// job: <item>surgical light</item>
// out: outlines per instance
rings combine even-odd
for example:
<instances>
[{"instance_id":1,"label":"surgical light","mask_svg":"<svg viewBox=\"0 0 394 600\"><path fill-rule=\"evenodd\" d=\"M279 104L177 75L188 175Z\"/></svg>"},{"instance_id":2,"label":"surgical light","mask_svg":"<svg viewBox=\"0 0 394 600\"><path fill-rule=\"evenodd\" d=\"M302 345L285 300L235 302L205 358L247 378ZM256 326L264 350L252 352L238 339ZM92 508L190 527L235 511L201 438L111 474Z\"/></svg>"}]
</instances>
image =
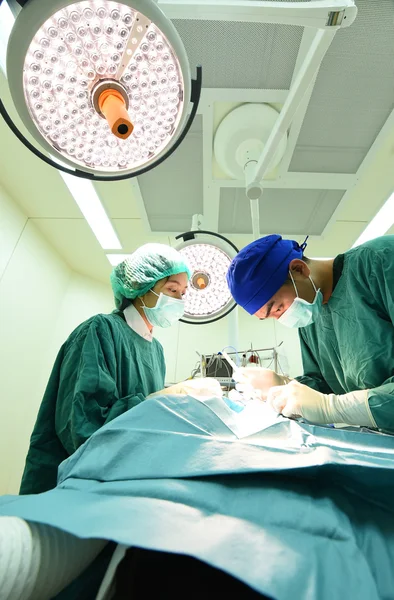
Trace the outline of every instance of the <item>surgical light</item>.
<instances>
[{"instance_id":1,"label":"surgical light","mask_svg":"<svg viewBox=\"0 0 394 600\"><path fill-rule=\"evenodd\" d=\"M197 230L185 233L175 238L184 240L176 247L190 264L192 271L192 276L185 297L185 315L181 321L192 324L204 324L216 321L227 315L235 308L236 304L232 297L226 281L226 274L232 260L238 251L237 247L224 237L213 232Z\"/></svg>"},{"instance_id":2,"label":"surgical light","mask_svg":"<svg viewBox=\"0 0 394 600\"><path fill-rule=\"evenodd\" d=\"M201 87L201 68L197 69L197 79L191 81L189 65L183 44L175 28L152 0L85 0L74 2L67 0L28 0L18 15L9 39L7 55L7 71L12 98L19 115L27 129L42 148L76 171L67 170L72 174L98 180L125 179L142 173L163 161L180 143L190 127L196 113ZM0 110L9 126L32 151L53 166L67 171L66 167L60 167L29 143L15 127L1 103ZM188 118L190 99L194 105Z\"/></svg>"}]
</instances>

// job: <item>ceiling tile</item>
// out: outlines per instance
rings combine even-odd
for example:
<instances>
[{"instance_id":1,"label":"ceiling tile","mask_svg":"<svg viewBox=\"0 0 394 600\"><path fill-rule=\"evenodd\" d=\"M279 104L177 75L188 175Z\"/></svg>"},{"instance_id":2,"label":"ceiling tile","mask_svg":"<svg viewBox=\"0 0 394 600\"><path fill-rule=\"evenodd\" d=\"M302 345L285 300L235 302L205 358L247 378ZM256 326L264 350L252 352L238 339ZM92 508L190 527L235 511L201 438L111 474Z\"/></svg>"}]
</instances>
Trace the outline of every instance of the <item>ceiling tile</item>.
<instances>
[{"instance_id":1,"label":"ceiling tile","mask_svg":"<svg viewBox=\"0 0 394 600\"><path fill-rule=\"evenodd\" d=\"M152 231L181 232L190 229L193 214L202 213L203 209L203 181L202 158L202 117L198 116L193 123L193 127L182 144L169 159L154 169L143 175L138 177L139 184Z\"/></svg>"},{"instance_id":2,"label":"ceiling tile","mask_svg":"<svg viewBox=\"0 0 394 600\"><path fill-rule=\"evenodd\" d=\"M203 67L203 84L206 88L289 89L302 36L303 28L280 25L218 21L188 20L174 20L173 22L184 43L192 70L200 63Z\"/></svg>"},{"instance_id":3,"label":"ceiling tile","mask_svg":"<svg viewBox=\"0 0 394 600\"><path fill-rule=\"evenodd\" d=\"M130 180L124 180L126 181L108 182L100 182L94 184L99 197L103 204L109 217L114 219L117 218L141 218L141 215L133 196L132 190L130 186Z\"/></svg>"},{"instance_id":4,"label":"ceiling tile","mask_svg":"<svg viewBox=\"0 0 394 600\"><path fill-rule=\"evenodd\" d=\"M394 107L394 27L394 3L390 0L381 0L374 2L367 0L358 0L358 16L352 26L339 31L336 35L322 63L300 133L289 171L355 173Z\"/></svg>"},{"instance_id":5,"label":"ceiling tile","mask_svg":"<svg viewBox=\"0 0 394 600\"><path fill-rule=\"evenodd\" d=\"M260 228L261 234L267 234L279 231L284 234L298 234L321 235L326 225L345 192L340 190L265 189L262 197L259 202L260 212ZM221 190L219 217L219 232L226 233L244 234L252 231L250 204L243 188L225 188Z\"/></svg>"}]
</instances>

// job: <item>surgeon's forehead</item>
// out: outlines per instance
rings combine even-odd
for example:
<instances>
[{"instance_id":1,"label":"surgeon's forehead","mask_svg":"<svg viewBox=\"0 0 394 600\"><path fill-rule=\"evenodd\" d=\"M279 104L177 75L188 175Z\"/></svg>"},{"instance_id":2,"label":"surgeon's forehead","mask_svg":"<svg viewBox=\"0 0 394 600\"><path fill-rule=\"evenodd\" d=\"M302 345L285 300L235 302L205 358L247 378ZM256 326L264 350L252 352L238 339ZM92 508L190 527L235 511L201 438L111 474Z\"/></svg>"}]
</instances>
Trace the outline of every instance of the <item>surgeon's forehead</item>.
<instances>
[{"instance_id":1,"label":"surgeon's forehead","mask_svg":"<svg viewBox=\"0 0 394 600\"><path fill-rule=\"evenodd\" d=\"M254 315L260 319L262 319L266 318L267 312L268 314L270 304L274 304L274 300L272 298L271 300L259 309Z\"/></svg>"},{"instance_id":2,"label":"surgeon's forehead","mask_svg":"<svg viewBox=\"0 0 394 600\"><path fill-rule=\"evenodd\" d=\"M261 319L264 319L268 317L273 307L283 299L286 294L286 289L283 285L274 296L253 315Z\"/></svg>"},{"instance_id":3,"label":"surgeon's forehead","mask_svg":"<svg viewBox=\"0 0 394 600\"><path fill-rule=\"evenodd\" d=\"M255 314L258 318L266 318L266 314L268 313L270 308L272 308L273 304L275 303L277 294L275 294L271 299L258 310Z\"/></svg>"}]
</instances>

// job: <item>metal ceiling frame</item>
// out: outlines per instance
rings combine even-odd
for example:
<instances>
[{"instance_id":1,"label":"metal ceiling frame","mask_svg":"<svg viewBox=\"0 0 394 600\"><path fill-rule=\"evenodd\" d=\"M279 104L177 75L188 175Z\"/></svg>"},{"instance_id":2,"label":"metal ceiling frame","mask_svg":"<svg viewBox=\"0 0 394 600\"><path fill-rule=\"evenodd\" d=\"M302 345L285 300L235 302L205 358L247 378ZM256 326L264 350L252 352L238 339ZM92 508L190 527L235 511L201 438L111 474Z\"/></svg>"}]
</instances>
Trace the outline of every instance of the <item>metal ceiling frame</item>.
<instances>
[{"instance_id":1,"label":"metal ceiling frame","mask_svg":"<svg viewBox=\"0 0 394 600\"><path fill-rule=\"evenodd\" d=\"M158 4L169 19L210 20L267 23L310 27L318 29L337 29L344 26L350 26L356 17L357 9L351 0L313 0L309 2L269 2L261 0L159 0Z\"/></svg>"},{"instance_id":2,"label":"metal ceiling frame","mask_svg":"<svg viewBox=\"0 0 394 600\"><path fill-rule=\"evenodd\" d=\"M304 29L290 88L294 83L297 75L309 51L317 27L333 31L332 25L328 24L328 14L345 10L350 2L338 0L290 3L285 7L283 2L265 2L258 0L158 0L159 7L172 19L235 21L255 23L278 23L278 10L282 15L280 22L291 18L291 24L304 25ZM358 170L355 174L329 173L288 172L313 89L315 75L311 85L301 101L288 133L288 145L276 179L263 181L263 188L272 189L278 188L299 189L326 189L345 190L344 195L320 236L311 236L311 239L324 240L332 235L335 224L340 218L341 213L359 180L376 156L390 131L394 129L394 111L392 112ZM202 115L203 141L203 160L204 226L214 231L218 230L220 195L221 187L244 187L245 181L241 181L215 178L212 171L213 154L212 149L212 140L214 132L215 103L226 102L242 103L251 102L263 102L284 105L290 90L257 89L216 89L203 89L198 114ZM152 231L138 181L135 179L127 183L131 185L131 193L139 209L143 227L149 236L169 235L168 231ZM231 234L231 239L241 244L245 241L245 234ZM289 235L284 236L299 238L299 234ZM298 15L293 14L296 9Z\"/></svg>"},{"instance_id":3,"label":"metal ceiling frame","mask_svg":"<svg viewBox=\"0 0 394 600\"><path fill-rule=\"evenodd\" d=\"M214 104L220 102L244 103L249 102L264 102L282 105L282 123L272 133L255 171L263 172L267 170L267 156L271 155L284 132L288 131L288 145L276 179L261 181L261 188L282 188L351 190L357 181L357 176L353 174L321 173L289 173L288 170L309 103L319 66L336 32L340 27L352 25L357 12L353 0L321 0L309 2L268 2L255 0L159 0L159 5L170 19L237 21L297 25L305 26L289 90L203 89L198 113L202 115L203 173L203 204L204 226L213 231L218 231L221 187L245 187L245 180L215 179L212 172L213 157ZM150 221L143 205L142 219L145 225ZM335 26L332 19L335 13L337 20ZM161 235L167 232L154 232Z\"/></svg>"},{"instance_id":4,"label":"metal ceiling frame","mask_svg":"<svg viewBox=\"0 0 394 600\"><path fill-rule=\"evenodd\" d=\"M253 237L257 239L260 235L259 212L259 198L263 193L264 188L261 182L269 170L271 158L289 129L302 102L305 110L321 63L338 29L350 26L356 18L357 10L353 0L320 0L307 3L303 2L291 3L242 0L220 0L214 4L209 0L196 0L192 3L180 0L170 3L163 0L161 6L170 18L180 18L187 13L191 19L214 19L238 21L243 20L257 20L262 23L302 26L306 28L313 28L313 37L308 45L303 43L302 56L293 74L293 79L285 101L261 155L246 155L244 168L246 191L251 203ZM204 196L204 216L217 231L219 209L219 191L214 192L210 183L204 184L204 191L209 195L209 200ZM204 159L204 180L208 177ZM305 102L304 96L309 94Z\"/></svg>"}]
</instances>

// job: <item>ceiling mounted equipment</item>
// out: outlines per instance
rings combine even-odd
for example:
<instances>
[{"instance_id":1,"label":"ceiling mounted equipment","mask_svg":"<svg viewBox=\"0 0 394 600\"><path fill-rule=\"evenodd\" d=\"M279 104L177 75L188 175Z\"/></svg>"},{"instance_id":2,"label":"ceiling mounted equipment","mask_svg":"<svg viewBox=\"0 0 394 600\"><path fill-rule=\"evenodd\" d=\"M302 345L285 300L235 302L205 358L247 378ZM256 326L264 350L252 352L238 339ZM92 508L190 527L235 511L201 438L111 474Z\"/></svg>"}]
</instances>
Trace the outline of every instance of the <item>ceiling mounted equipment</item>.
<instances>
[{"instance_id":1,"label":"ceiling mounted equipment","mask_svg":"<svg viewBox=\"0 0 394 600\"><path fill-rule=\"evenodd\" d=\"M12 98L22 122L41 148L55 160L49 158L29 142L16 127L1 102L0 110L7 123L22 142L47 163L68 173L100 181L124 179L143 173L160 163L174 151L189 130L196 113L201 90L201 68L197 67L197 80L191 80L189 64L183 44L174 26L153 0L99 0L72 1L68 0L28 0L18 14L8 42L7 55L7 74ZM194 105L190 113L190 102Z\"/></svg>"},{"instance_id":2,"label":"ceiling mounted equipment","mask_svg":"<svg viewBox=\"0 0 394 600\"><path fill-rule=\"evenodd\" d=\"M180 321L191 324L207 324L218 320L229 314L236 306L227 284L226 275L231 262L238 252L237 247L225 237L209 231L199 230L194 230L177 236L175 240L182 240L176 248L185 258L191 266L192 276L185 297L185 315Z\"/></svg>"}]
</instances>

